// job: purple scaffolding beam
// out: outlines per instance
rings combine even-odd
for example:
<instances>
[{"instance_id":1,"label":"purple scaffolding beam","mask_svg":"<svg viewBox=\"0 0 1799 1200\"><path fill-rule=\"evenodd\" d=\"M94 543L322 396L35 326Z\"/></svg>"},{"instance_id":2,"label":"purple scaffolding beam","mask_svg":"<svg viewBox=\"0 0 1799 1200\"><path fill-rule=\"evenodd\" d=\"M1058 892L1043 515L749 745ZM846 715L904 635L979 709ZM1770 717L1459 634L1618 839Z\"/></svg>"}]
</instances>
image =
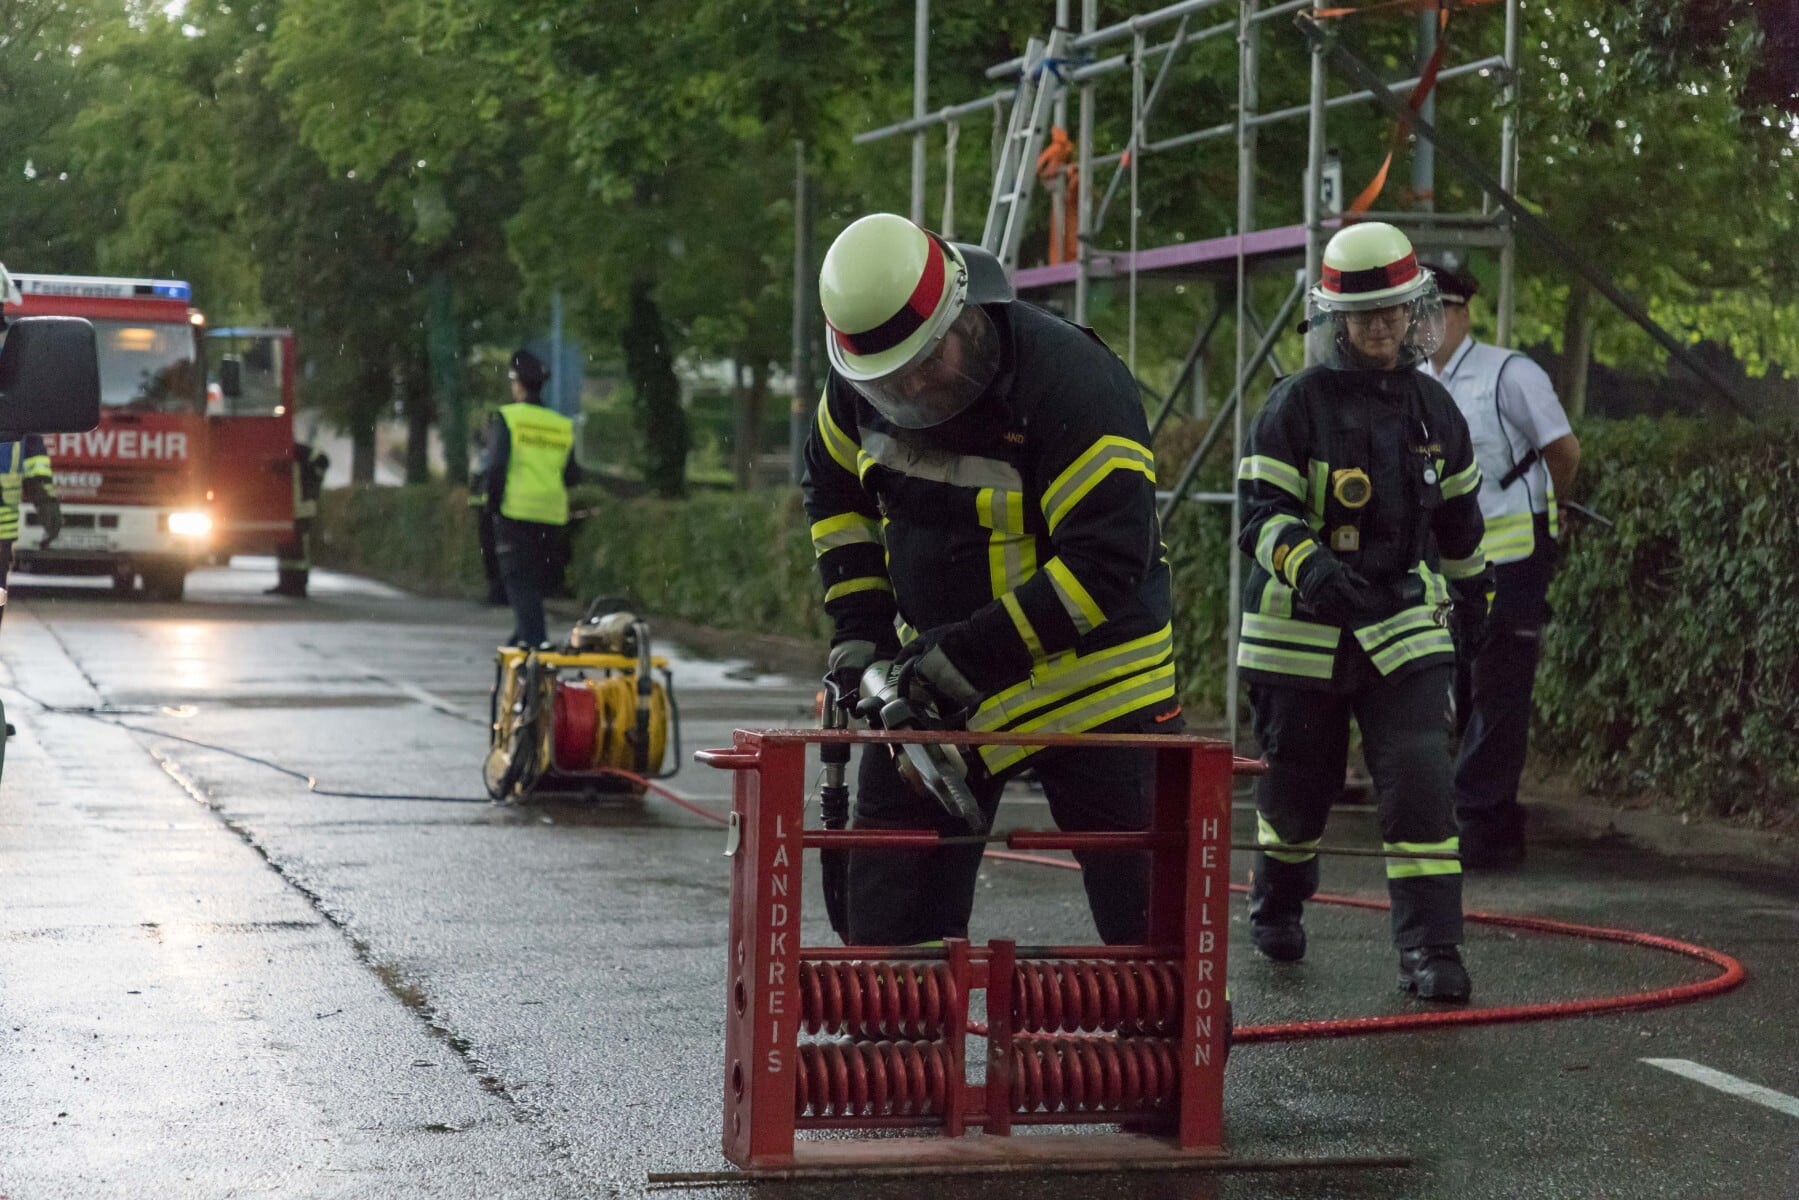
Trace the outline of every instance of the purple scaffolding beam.
<instances>
[{"instance_id":1,"label":"purple scaffolding beam","mask_svg":"<svg viewBox=\"0 0 1799 1200\"><path fill-rule=\"evenodd\" d=\"M1240 250L1252 259L1304 251L1307 231L1302 224L1252 232L1244 238L1233 235L1143 250L1134 256L1136 270L1140 274L1194 270L1202 273L1207 268L1234 261ZM1014 273L1013 284L1019 293L1052 288L1075 282L1080 264L1069 262L1047 266L1019 269ZM1133 257L1128 251L1095 253L1090 260L1090 279L1113 278L1129 275Z\"/></svg>"}]
</instances>

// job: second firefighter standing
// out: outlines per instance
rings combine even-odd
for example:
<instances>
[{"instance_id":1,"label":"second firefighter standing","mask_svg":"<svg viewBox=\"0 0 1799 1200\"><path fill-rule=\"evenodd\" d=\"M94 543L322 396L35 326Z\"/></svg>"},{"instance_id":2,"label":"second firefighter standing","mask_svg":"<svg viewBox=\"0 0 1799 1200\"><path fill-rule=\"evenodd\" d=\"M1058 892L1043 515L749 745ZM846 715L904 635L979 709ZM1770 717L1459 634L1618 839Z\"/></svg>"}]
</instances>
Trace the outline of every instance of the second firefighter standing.
<instances>
[{"instance_id":1,"label":"second firefighter standing","mask_svg":"<svg viewBox=\"0 0 1799 1200\"><path fill-rule=\"evenodd\" d=\"M1493 577L1482 550L1481 475L1466 422L1443 386L1415 369L1440 343L1444 318L1434 282L1399 229L1364 221L1335 234L1325 250L1321 283L1310 293L1306 331L1314 365L1280 382L1251 427L1238 475L1243 521L1240 548L1255 561L1246 578L1237 664L1250 687L1256 735L1269 768L1256 787L1258 851L1250 901L1251 943L1274 961L1298 961L1307 951L1302 908L1318 887L1317 847L1333 800L1342 790L1352 717L1359 726L1375 791L1384 850L1435 857L1389 857L1386 869L1400 985L1427 1000L1465 1002L1472 988L1458 949L1463 937L1462 882L1448 748L1447 700L1459 644L1469 653L1482 640Z\"/></svg>"}]
</instances>

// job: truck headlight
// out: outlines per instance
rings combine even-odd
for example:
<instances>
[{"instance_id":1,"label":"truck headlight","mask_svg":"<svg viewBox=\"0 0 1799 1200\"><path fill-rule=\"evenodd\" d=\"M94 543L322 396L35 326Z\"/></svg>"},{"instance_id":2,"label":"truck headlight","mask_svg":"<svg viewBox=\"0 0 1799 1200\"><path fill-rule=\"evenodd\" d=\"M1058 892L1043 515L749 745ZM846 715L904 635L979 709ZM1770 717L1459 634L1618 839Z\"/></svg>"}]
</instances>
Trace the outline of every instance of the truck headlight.
<instances>
[{"instance_id":1,"label":"truck headlight","mask_svg":"<svg viewBox=\"0 0 1799 1200\"><path fill-rule=\"evenodd\" d=\"M184 537L199 538L209 535L213 526L212 518L205 512L172 512L168 519L168 529L171 534Z\"/></svg>"}]
</instances>

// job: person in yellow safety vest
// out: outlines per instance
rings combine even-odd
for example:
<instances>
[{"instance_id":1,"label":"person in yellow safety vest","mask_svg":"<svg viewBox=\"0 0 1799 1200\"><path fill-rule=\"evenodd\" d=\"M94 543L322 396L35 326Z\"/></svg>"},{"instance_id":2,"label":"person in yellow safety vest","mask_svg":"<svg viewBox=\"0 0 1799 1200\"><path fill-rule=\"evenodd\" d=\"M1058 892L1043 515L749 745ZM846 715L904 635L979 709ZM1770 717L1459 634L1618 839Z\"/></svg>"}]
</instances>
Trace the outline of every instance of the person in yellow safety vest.
<instances>
[{"instance_id":1,"label":"person in yellow safety vest","mask_svg":"<svg viewBox=\"0 0 1799 1200\"><path fill-rule=\"evenodd\" d=\"M44 534L40 548L48 548L60 533L63 523L60 504L55 491L52 465L42 436L29 433L18 440L0 442L0 596L5 587L12 563L14 546L22 530L21 501L30 500ZM4 617L5 605L0 601L0 618Z\"/></svg>"},{"instance_id":2,"label":"person in yellow safety vest","mask_svg":"<svg viewBox=\"0 0 1799 1200\"><path fill-rule=\"evenodd\" d=\"M278 579L275 586L267 590L266 594L303 598L307 595L310 573L310 534L316 521L323 481L330 464L329 457L304 443L294 442L290 467L293 490L294 525L290 537L277 548Z\"/></svg>"},{"instance_id":3,"label":"person in yellow safety vest","mask_svg":"<svg viewBox=\"0 0 1799 1200\"><path fill-rule=\"evenodd\" d=\"M950 243L898 215L880 213L853 222L832 244L821 267L820 289L831 369L805 452L804 497L832 635L831 679L852 696L865 665L887 659L908 663L946 718L975 732L1174 733L1182 728L1171 633L1171 581L1156 510L1154 462L1141 395L1129 369L1093 332L1015 298L1000 263L979 247ZM911 944L967 934L983 847L969 844L924 852L851 851L843 884L844 936L853 944ZM1129 831L1147 824L1153 778L1152 752L1106 746L1050 748L983 746L970 791L990 818L1008 778L1033 768L1058 826L1074 831ZM1141 942L1146 934L1148 874L1145 856L1081 852L1084 886L1098 933L1109 944ZM863 753L851 818L856 828L966 831L968 825L907 785L888 754Z\"/></svg>"},{"instance_id":4,"label":"person in yellow safety vest","mask_svg":"<svg viewBox=\"0 0 1799 1200\"><path fill-rule=\"evenodd\" d=\"M1441 343L1443 315L1434 282L1399 229L1380 222L1359 222L1336 233L1325 248L1321 281L1310 293L1306 323L1310 367L1279 382L1251 426L1237 478L1243 521L1239 547L1254 562L1246 574L1237 662L1251 690L1255 733L1269 768L1256 782L1258 852L1250 896L1251 942L1264 957L1297 962L1307 951L1301 911L1318 886L1317 848L1332 801L1342 789L1352 715L1359 726L1376 794L1384 849L1446 857L1386 859L1392 937L1399 954L1401 986L1427 1000L1466 1002L1472 987L1458 949L1463 935L1460 861L1451 793L1446 702L1458 646L1479 644L1490 601L1492 573L1481 550L1480 472L1466 422L1443 387L1415 369Z\"/></svg>"},{"instance_id":5,"label":"person in yellow safety vest","mask_svg":"<svg viewBox=\"0 0 1799 1200\"><path fill-rule=\"evenodd\" d=\"M1559 525L1556 496L1567 496L1580 462L1580 446L1546 372L1524 354L1479 342L1471 336L1470 304L1480 285L1467 269L1444 264L1426 264L1435 276L1445 309L1445 338L1425 369L1449 390L1468 423L1484 480L1478 494L1486 526L1484 551L1497 572L1491 636L1472 660L1457 663L1456 723L1462 736L1454 777L1462 861L1470 869L1518 866L1525 854L1525 813L1517 795L1527 753L1532 693L1543 631L1552 616L1547 596L1557 557Z\"/></svg>"},{"instance_id":6,"label":"person in yellow safety vest","mask_svg":"<svg viewBox=\"0 0 1799 1200\"><path fill-rule=\"evenodd\" d=\"M543 406L542 390L550 375L542 361L523 348L513 355L509 371L513 402L501 407L489 424L487 450L482 466L488 512L494 519L496 553L505 590L514 615L514 626L509 645L539 647L547 643L544 609L544 592L551 586L560 557L560 539L569 518L568 488L579 482L582 474L573 454L574 432L570 419Z\"/></svg>"}]
</instances>

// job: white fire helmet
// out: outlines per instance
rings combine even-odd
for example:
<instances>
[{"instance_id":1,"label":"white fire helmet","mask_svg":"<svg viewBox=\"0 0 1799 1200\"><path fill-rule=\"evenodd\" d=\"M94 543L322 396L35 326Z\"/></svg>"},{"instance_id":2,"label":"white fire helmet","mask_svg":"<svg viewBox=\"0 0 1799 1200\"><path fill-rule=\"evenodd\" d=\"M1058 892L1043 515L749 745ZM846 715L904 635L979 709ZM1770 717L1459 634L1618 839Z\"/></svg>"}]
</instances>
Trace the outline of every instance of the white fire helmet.
<instances>
[{"instance_id":1,"label":"white fire helmet","mask_svg":"<svg viewBox=\"0 0 1799 1200\"><path fill-rule=\"evenodd\" d=\"M1428 358L1441 344L1445 328L1442 307L1433 274L1421 267L1409 239L1397 227L1381 222L1357 222L1337 232L1325 247L1321 281L1308 294L1306 329L1309 358L1342 368L1408 368Z\"/></svg>"},{"instance_id":2,"label":"white fire helmet","mask_svg":"<svg viewBox=\"0 0 1799 1200\"><path fill-rule=\"evenodd\" d=\"M997 376L1001 360L997 330L980 305L1011 300L1011 290L996 259L976 247L951 244L898 215L878 212L855 221L836 238L823 260L819 282L821 306L827 326L827 350L832 367L894 425L908 429L926 429L953 419L973 404Z\"/></svg>"}]
</instances>

